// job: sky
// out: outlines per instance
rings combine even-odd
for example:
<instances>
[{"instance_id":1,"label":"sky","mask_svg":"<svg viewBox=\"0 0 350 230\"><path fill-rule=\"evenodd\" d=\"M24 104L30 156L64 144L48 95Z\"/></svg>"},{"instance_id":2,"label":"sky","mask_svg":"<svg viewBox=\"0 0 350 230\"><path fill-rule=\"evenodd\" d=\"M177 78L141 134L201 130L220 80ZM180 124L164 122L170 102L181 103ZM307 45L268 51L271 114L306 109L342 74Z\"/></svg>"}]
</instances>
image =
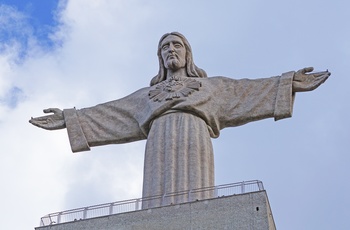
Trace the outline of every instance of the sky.
<instances>
[{"instance_id":1,"label":"sky","mask_svg":"<svg viewBox=\"0 0 350 230\"><path fill-rule=\"evenodd\" d=\"M48 131L33 126L27 122L32 117L42 116L44 108L84 108L123 97L147 85L158 70L157 45L160 37L167 32L178 31L185 35L191 44L196 65L206 70L209 76L224 76L234 78L261 78L280 75L285 72L311 66L320 71L328 69L332 74L326 82L314 91L296 95L292 118L276 121L268 119L222 130L219 139L213 139L215 162L215 185L258 179L263 182L267 193L277 228L285 230L336 229L348 229L350 212L349 154L350 144L349 98L350 72L350 15L348 11L350 3L343 1L307 0L279 1L275 0L225 1L180 0L176 1L97 0L0 0L0 184L0 221L1 229L33 229L39 225L40 217L50 213L97 204L141 197L143 167L144 141L125 144L97 147L88 152L71 153L66 130Z\"/></svg>"}]
</instances>

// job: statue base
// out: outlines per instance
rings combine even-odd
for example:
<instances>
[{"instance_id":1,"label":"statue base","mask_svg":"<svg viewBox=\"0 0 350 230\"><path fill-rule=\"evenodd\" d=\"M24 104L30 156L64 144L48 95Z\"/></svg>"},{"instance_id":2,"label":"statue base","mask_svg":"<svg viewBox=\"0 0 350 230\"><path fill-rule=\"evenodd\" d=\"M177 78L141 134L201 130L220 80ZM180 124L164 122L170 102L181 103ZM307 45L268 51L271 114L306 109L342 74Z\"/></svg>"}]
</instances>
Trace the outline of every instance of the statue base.
<instances>
[{"instance_id":1,"label":"statue base","mask_svg":"<svg viewBox=\"0 0 350 230\"><path fill-rule=\"evenodd\" d=\"M162 230L166 229L171 230L193 230L197 229L204 230L220 229L241 230L249 229L260 230L274 230L276 229L266 191L260 191L221 197L211 199L166 206L161 207L99 217L71 222L34 228L37 230L74 230L78 229L91 230L114 230L118 229L129 230Z\"/></svg>"}]
</instances>

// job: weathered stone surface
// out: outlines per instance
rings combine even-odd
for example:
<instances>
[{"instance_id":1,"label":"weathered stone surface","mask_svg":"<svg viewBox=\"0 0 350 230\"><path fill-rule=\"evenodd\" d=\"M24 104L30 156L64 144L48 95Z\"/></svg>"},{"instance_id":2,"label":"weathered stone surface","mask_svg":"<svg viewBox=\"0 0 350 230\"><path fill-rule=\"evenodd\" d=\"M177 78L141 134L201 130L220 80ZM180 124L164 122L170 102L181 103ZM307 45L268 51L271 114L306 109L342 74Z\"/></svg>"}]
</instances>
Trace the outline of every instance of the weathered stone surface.
<instances>
[{"instance_id":1,"label":"weathered stone surface","mask_svg":"<svg viewBox=\"0 0 350 230\"><path fill-rule=\"evenodd\" d=\"M274 230L276 229L267 196L265 191L261 191L243 194L200 201L138 211L84 220L79 221L36 228L36 230L166 230L211 230L215 229L240 230Z\"/></svg>"}]
</instances>

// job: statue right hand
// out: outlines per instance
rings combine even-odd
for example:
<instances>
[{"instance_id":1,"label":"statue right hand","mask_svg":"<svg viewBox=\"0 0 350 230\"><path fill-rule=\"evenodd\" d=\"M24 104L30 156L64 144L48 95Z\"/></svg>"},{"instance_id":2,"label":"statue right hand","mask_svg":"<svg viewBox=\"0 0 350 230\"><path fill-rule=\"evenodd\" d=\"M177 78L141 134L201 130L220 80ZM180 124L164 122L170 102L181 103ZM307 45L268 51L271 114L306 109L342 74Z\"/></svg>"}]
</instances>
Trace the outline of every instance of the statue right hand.
<instances>
[{"instance_id":1,"label":"statue right hand","mask_svg":"<svg viewBox=\"0 0 350 230\"><path fill-rule=\"evenodd\" d=\"M57 108L51 108L47 109L44 109L43 112L46 113L53 113L53 114L45 116L33 118L30 119L29 122L34 125L41 128L48 130L53 130L62 129L66 127L64 118L63 113L63 111Z\"/></svg>"}]
</instances>

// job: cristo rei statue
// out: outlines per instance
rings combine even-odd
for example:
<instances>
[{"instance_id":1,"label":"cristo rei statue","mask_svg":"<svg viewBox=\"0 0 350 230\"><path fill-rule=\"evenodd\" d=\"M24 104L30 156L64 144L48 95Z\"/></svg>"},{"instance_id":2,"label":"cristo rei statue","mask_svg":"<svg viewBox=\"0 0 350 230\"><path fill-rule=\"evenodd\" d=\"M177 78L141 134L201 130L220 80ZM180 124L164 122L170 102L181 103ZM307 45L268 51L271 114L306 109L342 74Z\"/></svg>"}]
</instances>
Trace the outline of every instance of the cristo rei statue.
<instances>
[{"instance_id":1,"label":"cristo rei statue","mask_svg":"<svg viewBox=\"0 0 350 230\"><path fill-rule=\"evenodd\" d=\"M158 45L159 73L150 81L150 86L140 89L126 97L87 108L78 110L74 108L61 110L56 108L45 109L43 113L52 113L43 117L32 118L29 122L34 125L47 130L67 129L72 152L86 151L95 146L124 143L147 139L144 166L143 197L148 197L199 188L214 186L214 160L211 139L219 136L220 130L267 118L281 119L291 117L295 93L314 90L324 82L331 75L328 71L313 73L313 67L304 68L296 72L292 71L284 73L279 76L259 79L233 79L220 76L208 78L206 72L194 65L190 44L184 36L176 31L162 36ZM160 199L142 203L144 208L161 206ZM187 197L180 197L170 201L174 203L185 201ZM197 199L208 198L210 194L197 194Z\"/></svg>"}]
</instances>

